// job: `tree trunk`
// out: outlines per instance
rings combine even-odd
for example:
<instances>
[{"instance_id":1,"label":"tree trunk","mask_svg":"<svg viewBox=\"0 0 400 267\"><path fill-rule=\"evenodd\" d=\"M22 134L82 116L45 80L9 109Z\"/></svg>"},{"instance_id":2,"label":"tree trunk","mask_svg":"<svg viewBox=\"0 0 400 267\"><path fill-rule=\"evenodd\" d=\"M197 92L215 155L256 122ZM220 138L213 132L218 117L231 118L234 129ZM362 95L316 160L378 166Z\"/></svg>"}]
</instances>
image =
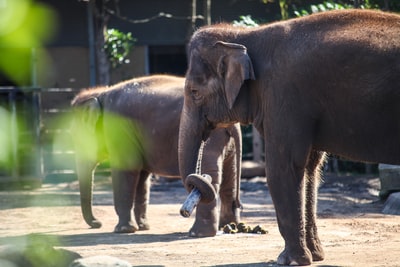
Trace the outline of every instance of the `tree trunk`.
<instances>
[{"instance_id":1,"label":"tree trunk","mask_svg":"<svg viewBox=\"0 0 400 267\"><path fill-rule=\"evenodd\" d=\"M105 38L104 33L106 30L106 26L104 25L102 30L98 30L96 46L97 62L98 62L97 67L98 79L97 83L100 85L109 85L110 83L110 64L107 56L104 49Z\"/></svg>"},{"instance_id":2,"label":"tree trunk","mask_svg":"<svg viewBox=\"0 0 400 267\"><path fill-rule=\"evenodd\" d=\"M105 34L107 30L107 26L109 18L105 10L105 0L100 0L100 3L93 0L91 1L95 1L94 5L95 7L96 29L96 47L97 69L97 85L110 85L110 64L107 56L104 49L105 39Z\"/></svg>"}]
</instances>

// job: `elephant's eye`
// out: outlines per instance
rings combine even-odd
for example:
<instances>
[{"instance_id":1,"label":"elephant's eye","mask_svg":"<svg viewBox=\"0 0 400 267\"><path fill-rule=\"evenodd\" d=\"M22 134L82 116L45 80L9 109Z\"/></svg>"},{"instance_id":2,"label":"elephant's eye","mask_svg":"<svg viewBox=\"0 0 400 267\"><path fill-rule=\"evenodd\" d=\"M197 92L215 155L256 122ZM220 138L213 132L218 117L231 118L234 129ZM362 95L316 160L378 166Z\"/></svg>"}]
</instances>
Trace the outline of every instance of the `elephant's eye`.
<instances>
[{"instance_id":1,"label":"elephant's eye","mask_svg":"<svg viewBox=\"0 0 400 267\"><path fill-rule=\"evenodd\" d=\"M191 89L191 93L194 100L197 101L201 100L202 97L199 91L200 90L195 89Z\"/></svg>"}]
</instances>

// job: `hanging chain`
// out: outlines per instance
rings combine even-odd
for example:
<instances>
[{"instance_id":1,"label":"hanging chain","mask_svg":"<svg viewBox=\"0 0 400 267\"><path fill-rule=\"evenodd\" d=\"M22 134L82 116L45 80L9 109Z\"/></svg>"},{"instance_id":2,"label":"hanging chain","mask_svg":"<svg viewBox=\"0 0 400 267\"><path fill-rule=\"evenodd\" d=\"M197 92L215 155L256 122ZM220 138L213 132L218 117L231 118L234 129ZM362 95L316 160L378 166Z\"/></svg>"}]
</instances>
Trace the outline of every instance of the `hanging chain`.
<instances>
[{"instance_id":1,"label":"hanging chain","mask_svg":"<svg viewBox=\"0 0 400 267\"><path fill-rule=\"evenodd\" d=\"M205 143L206 142L202 141L199 149L197 161L196 166L196 174L202 175L201 174L201 165L203 153L204 145L205 147Z\"/></svg>"}]
</instances>

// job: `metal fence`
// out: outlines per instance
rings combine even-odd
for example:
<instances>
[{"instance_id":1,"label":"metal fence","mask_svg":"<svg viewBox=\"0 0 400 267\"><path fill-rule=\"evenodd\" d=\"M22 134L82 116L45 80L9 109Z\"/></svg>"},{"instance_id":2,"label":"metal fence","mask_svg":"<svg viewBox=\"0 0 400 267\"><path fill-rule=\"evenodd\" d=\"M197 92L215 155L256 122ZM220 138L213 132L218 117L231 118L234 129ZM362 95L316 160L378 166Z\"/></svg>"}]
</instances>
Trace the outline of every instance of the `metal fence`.
<instances>
[{"instance_id":1,"label":"metal fence","mask_svg":"<svg viewBox=\"0 0 400 267\"><path fill-rule=\"evenodd\" d=\"M35 187L40 186L42 175L42 168L40 144L40 89L36 88L26 88L0 87L0 182L0 187L6 184L9 186L20 186L22 183L24 186Z\"/></svg>"}]
</instances>

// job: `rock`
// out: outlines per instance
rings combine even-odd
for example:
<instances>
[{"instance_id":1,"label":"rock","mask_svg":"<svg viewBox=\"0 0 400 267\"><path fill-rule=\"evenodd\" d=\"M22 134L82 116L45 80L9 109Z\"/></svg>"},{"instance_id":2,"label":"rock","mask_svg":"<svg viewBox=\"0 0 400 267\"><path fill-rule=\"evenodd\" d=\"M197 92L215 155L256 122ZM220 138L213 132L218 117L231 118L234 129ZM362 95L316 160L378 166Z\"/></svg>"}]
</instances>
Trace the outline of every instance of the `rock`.
<instances>
[{"instance_id":1,"label":"rock","mask_svg":"<svg viewBox=\"0 0 400 267\"><path fill-rule=\"evenodd\" d=\"M382 199L384 199L389 196L389 194L393 192L400 191L400 166L396 165L383 164L379 164L379 172L381 185L381 189L379 195Z\"/></svg>"},{"instance_id":2,"label":"rock","mask_svg":"<svg viewBox=\"0 0 400 267\"><path fill-rule=\"evenodd\" d=\"M0 267L6 266L15 267L68 267L71 262L80 257L81 256L77 253L63 249L55 249L51 246L42 244L39 246L34 246L31 244L27 244L26 246L6 245L0 247Z\"/></svg>"},{"instance_id":3,"label":"rock","mask_svg":"<svg viewBox=\"0 0 400 267\"><path fill-rule=\"evenodd\" d=\"M387 199L384 205L384 207L382 211L384 214L399 215L400 215L400 192L394 192L396 193L391 193Z\"/></svg>"},{"instance_id":4,"label":"rock","mask_svg":"<svg viewBox=\"0 0 400 267\"><path fill-rule=\"evenodd\" d=\"M242 164L241 173L243 178L250 178L258 176L265 176L265 163L261 162L249 161L243 161Z\"/></svg>"},{"instance_id":5,"label":"rock","mask_svg":"<svg viewBox=\"0 0 400 267\"><path fill-rule=\"evenodd\" d=\"M3 267L18 267L17 265L12 262L11 262L7 260L0 259L0 266Z\"/></svg>"},{"instance_id":6,"label":"rock","mask_svg":"<svg viewBox=\"0 0 400 267\"><path fill-rule=\"evenodd\" d=\"M90 257L78 259L71 263L69 267L132 267L132 265L128 262L115 257L107 256L94 256Z\"/></svg>"}]
</instances>

